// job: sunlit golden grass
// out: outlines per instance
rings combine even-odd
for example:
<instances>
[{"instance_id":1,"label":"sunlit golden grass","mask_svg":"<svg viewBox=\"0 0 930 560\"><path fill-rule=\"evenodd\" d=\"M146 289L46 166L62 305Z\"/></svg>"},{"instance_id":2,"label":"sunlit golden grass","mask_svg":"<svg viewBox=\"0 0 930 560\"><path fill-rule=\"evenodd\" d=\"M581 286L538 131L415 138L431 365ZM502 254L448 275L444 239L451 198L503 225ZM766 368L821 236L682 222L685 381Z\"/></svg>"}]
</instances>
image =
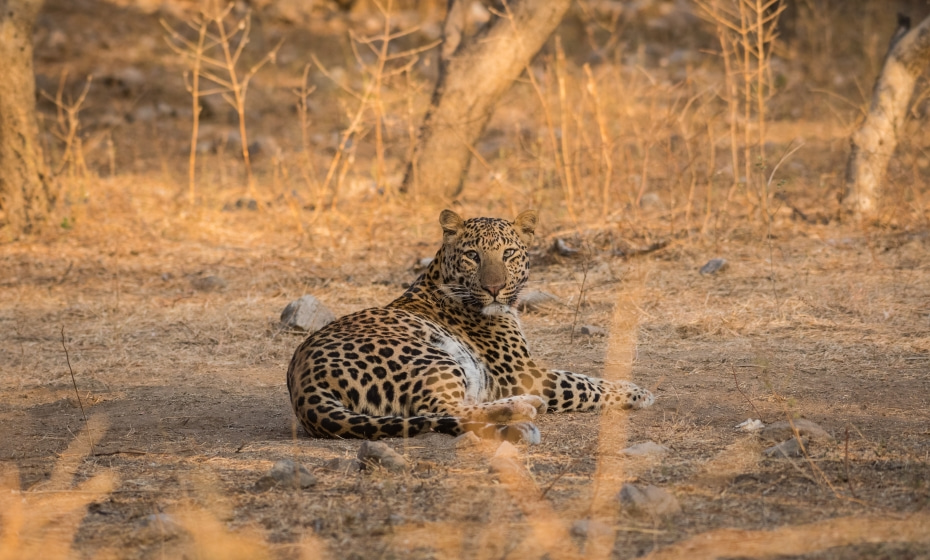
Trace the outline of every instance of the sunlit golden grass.
<instances>
[{"instance_id":1,"label":"sunlit golden grass","mask_svg":"<svg viewBox=\"0 0 930 560\"><path fill-rule=\"evenodd\" d=\"M104 498L118 486L119 478L115 472L105 471L73 485L72 481L80 464L90 452L93 439L100 437L107 427L105 421L93 416L89 421L87 429L79 433L56 462L48 480L27 490L20 490L19 474L15 468L4 467L0 484L0 558L13 560L23 558L66 558L71 554L74 535L86 514L87 505Z\"/></svg>"}]
</instances>

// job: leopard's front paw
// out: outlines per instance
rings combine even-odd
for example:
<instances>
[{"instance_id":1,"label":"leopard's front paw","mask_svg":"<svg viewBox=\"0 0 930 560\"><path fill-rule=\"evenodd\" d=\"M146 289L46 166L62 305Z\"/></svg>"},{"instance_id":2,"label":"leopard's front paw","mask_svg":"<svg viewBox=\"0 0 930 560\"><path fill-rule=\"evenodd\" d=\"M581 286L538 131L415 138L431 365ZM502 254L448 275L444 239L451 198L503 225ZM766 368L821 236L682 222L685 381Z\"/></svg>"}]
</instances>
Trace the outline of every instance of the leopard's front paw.
<instances>
[{"instance_id":1,"label":"leopard's front paw","mask_svg":"<svg viewBox=\"0 0 930 560\"><path fill-rule=\"evenodd\" d=\"M536 395L521 395L517 397L514 397L515 401L519 402L522 410L526 411L526 417L530 419L534 418L538 414L543 414L547 412L548 405L546 400ZM532 409L531 413L528 411Z\"/></svg>"},{"instance_id":2,"label":"leopard's front paw","mask_svg":"<svg viewBox=\"0 0 930 560\"><path fill-rule=\"evenodd\" d=\"M511 424L506 425L499 427L499 437L504 440L516 443L521 442L531 445L538 445L541 441L541 435L538 428L532 422L516 422Z\"/></svg>"}]
</instances>

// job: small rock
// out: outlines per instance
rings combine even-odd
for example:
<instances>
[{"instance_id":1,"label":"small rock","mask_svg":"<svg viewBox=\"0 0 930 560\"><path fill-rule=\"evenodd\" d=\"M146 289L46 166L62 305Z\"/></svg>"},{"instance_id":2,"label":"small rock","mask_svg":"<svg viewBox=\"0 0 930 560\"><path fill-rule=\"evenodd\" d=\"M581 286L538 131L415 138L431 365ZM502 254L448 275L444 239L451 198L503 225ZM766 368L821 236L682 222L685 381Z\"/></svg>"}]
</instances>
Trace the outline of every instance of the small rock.
<instances>
[{"instance_id":1,"label":"small rock","mask_svg":"<svg viewBox=\"0 0 930 560\"><path fill-rule=\"evenodd\" d=\"M335 472L339 472L343 474L347 474L361 470L362 464L357 459L341 458L333 458L323 463L323 468Z\"/></svg>"},{"instance_id":2,"label":"small rock","mask_svg":"<svg viewBox=\"0 0 930 560\"><path fill-rule=\"evenodd\" d=\"M165 513L149 514L142 519L141 524L144 527L149 527L157 530L165 534L177 534L183 531L183 527L172 515Z\"/></svg>"},{"instance_id":3,"label":"small rock","mask_svg":"<svg viewBox=\"0 0 930 560\"><path fill-rule=\"evenodd\" d=\"M146 76L142 71L135 67L126 67L117 71L112 75L111 79L115 82L128 93L140 90L145 87L147 80Z\"/></svg>"},{"instance_id":4,"label":"small rock","mask_svg":"<svg viewBox=\"0 0 930 560\"><path fill-rule=\"evenodd\" d=\"M833 442L835 438L817 424L801 417L790 422L786 421L775 422L767 426L762 430L761 435L763 440L771 442L778 442L795 437L795 433L792 427L792 422L799 435L807 437L816 442L821 443Z\"/></svg>"},{"instance_id":5,"label":"small rock","mask_svg":"<svg viewBox=\"0 0 930 560\"><path fill-rule=\"evenodd\" d=\"M173 117L177 116L177 112L175 108L168 104L163 102L158 102L156 105L156 109L157 113L161 116L168 117Z\"/></svg>"},{"instance_id":6,"label":"small rock","mask_svg":"<svg viewBox=\"0 0 930 560\"><path fill-rule=\"evenodd\" d=\"M296 463L292 460L288 459L284 459L276 462L268 473L260 478L254 485L255 491L264 491L274 487L279 486L286 488L300 488L304 489L314 486L317 482L317 478L303 466Z\"/></svg>"},{"instance_id":7,"label":"small rock","mask_svg":"<svg viewBox=\"0 0 930 560\"><path fill-rule=\"evenodd\" d=\"M153 120L158 116L156 108L151 105L145 104L138 107L127 115L127 119L130 123L135 122L148 122Z\"/></svg>"},{"instance_id":8,"label":"small rock","mask_svg":"<svg viewBox=\"0 0 930 560\"><path fill-rule=\"evenodd\" d=\"M634 457L660 456L670 452L669 448L651 441L638 443L624 449L619 452L622 455Z\"/></svg>"},{"instance_id":9,"label":"small rock","mask_svg":"<svg viewBox=\"0 0 930 560\"><path fill-rule=\"evenodd\" d=\"M255 199L249 198L240 198L233 202L228 202L224 204L222 211L226 212L230 212L238 210L242 210L257 211L258 207L258 203Z\"/></svg>"},{"instance_id":10,"label":"small rock","mask_svg":"<svg viewBox=\"0 0 930 560\"><path fill-rule=\"evenodd\" d=\"M702 266L699 272L703 275L711 275L716 273L725 269L728 263L726 259L720 258L715 258L710 260Z\"/></svg>"},{"instance_id":11,"label":"small rock","mask_svg":"<svg viewBox=\"0 0 930 560\"><path fill-rule=\"evenodd\" d=\"M477 435L472 432L467 432L453 439L452 445L457 449L462 449L476 446L482 441Z\"/></svg>"},{"instance_id":12,"label":"small rock","mask_svg":"<svg viewBox=\"0 0 930 560\"><path fill-rule=\"evenodd\" d=\"M198 291L208 292L217 291L226 288L227 282L221 277L213 275L209 275L209 276L194 278L190 281L192 287Z\"/></svg>"},{"instance_id":13,"label":"small rock","mask_svg":"<svg viewBox=\"0 0 930 560\"><path fill-rule=\"evenodd\" d=\"M54 29L49 34L46 41L46 44L49 49L56 50L63 49L66 45L71 43L66 33L59 29Z\"/></svg>"},{"instance_id":14,"label":"small rock","mask_svg":"<svg viewBox=\"0 0 930 560\"><path fill-rule=\"evenodd\" d=\"M803 455L801 443L797 438L792 437L791 439L782 442L774 446L767 448L762 453L768 457L782 458L780 457L799 457ZM806 438L802 438L802 439L806 445Z\"/></svg>"},{"instance_id":15,"label":"small rock","mask_svg":"<svg viewBox=\"0 0 930 560\"><path fill-rule=\"evenodd\" d=\"M379 442L365 441L360 447L357 456L358 460L365 466L380 466L391 472L402 472L408 468L407 461L398 453L386 444Z\"/></svg>"},{"instance_id":16,"label":"small rock","mask_svg":"<svg viewBox=\"0 0 930 560\"><path fill-rule=\"evenodd\" d=\"M743 422L735 426L736 430L747 432L752 432L760 430L765 426L762 421L758 419L748 419Z\"/></svg>"},{"instance_id":17,"label":"small rock","mask_svg":"<svg viewBox=\"0 0 930 560\"><path fill-rule=\"evenodd\" d=\"M514 459L519 457L520 453L518 449L510 442L505 441L501 442L492 458L503 458Z\"/></svg>"},{"instance_id":18,"label":"small rock","mask_svg":"<svg viewBox=\"0 0 930 560\"><path fill-rule=\"evenodd\" d=\"M628 483L623 485L617 497L623 509L632 513L644 513L656 517L660 517L673 515L681 511L680 503L674 495L663 489L652 485L641 487Z\"/></svg>"},{"instance_id":19,"label":"small rock","mask_svg":"<svg viewBox=\"0 0 930 560\"><path fill-rule=\"evenodd\" d=\"M615 530L609 525L600 521L583 519L575 521L572 525L570 531L571 535L576 537L583 538L602 536L610 536Z\"/></svg>"},{"instance_id":20,"label":"small rock","mask_svg":"<svg viewBox=\"0 0 930 560\"><path fill-rule=\"evenodd\" d=\"M592 325L584 325L580 327L580 333L584 335L593 336L607 336L608 332L607 330L601 327Z\"/></svg>"},{"instance_id":21,"label":"small rock","mask_svg":"<svg viewBox=\"0 0 930 560\"><path fill-rule=\"evenodd\" d=\"M517 306L519 311L529 311L538 309L541 305L558 301L557 297L551 294L541 291L529 291L520 295Z\"/></svg>"},{"instance_id":22,"label":"small rock","mask_svg":"<svg viewBox=\"0 0 930 560\"><path fill-rule=\"evenodd\" d=\"M644 193L640 200L640 207L646 209L650 208L657 209L664 209L666 206L659 195L654 192L648 192Z\"/></svg>"},{"instance_id":23,"label":"small rock","mask_svg":"<svg viewBox=\"0 0 930 560\"><path fill-rule=\"evenodd\" d=\"M315 332L335 320L334 314L312 295L305 295L300 298L288 304L282 312L280 319L285 328L291 328L309 332Z\"/></svg>"},{"instance_id":24,"label":"small rock","mask_svg":"<svg viewBox=\"0 0 930 560\"><path fill-rule=\"evenodd\" d=\"M280 146L273 137L266 136L260 136L248 145L248 152L250 157L269 156L273 157L280 156L282 151Z\"/></svg>"},{"instance_id":25,"label":"small rock","mask_svg":"<svg viewBox=\"0 0 930 560\"><path fill-rule=\"evenodd\" d=\"M580 251L567 245L565 241L560 238L556 238L553 244L552 248L554 252L561 256L568 257L572 257L577 255Z\"/></svg>"}]
</instances>

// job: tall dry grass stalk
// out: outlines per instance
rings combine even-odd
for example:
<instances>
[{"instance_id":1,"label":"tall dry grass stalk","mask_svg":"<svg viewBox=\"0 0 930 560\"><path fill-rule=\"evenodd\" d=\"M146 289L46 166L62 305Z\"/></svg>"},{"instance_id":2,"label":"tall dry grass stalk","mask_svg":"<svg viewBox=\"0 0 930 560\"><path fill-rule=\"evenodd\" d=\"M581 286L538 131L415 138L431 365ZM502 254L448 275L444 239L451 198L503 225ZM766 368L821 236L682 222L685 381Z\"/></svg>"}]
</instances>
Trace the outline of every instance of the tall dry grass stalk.
<instances>
[{"instance_id":1,"label":"tall dry grass stalk","mask_svg":"<svg viewBox=\"0 0 930 560\"><path fill-rule=\"evenodd\" d=\"M726 75L725 96L729 114L730 144L733 173L733 181L728 197L729 202L741 181L738 170L742 168L746 185L757 184L757 201L764 219L768 222L770 198L769 184L766 180L753 181L753 168L763 171L767 168L766 153L766 104L772 93L771 59L777 36L777 22L786 6L782 0L695 0L704 17L715 25ZM742 146L742 162L737 154Z\"/></svg>"},{"instance_id":2,"label":"tall dry grass stalk","mask_svg":"<svg viewBox=\"0 0 930 560\"><path fill-rule=\"evenodd\" d=\"M54 96L40 90L40 95L55 105L56 111L55 125L50 132L61 144L61 155L57 164L53 164L53 175L66 177L69 190L77 185L80 199L87 199L91 175L84 156L84 148L81 131L80 113L86 101L94 76L88 75L77 98L64 98L68 74L65 70L60 77L58 87ZM66 217L62 227L70 227L71 224Z\"/></svg>"},{"instance_id":3,"label":"tall dry grass stalk","mask_svg":"<svg viewBox=\"0 0 930 560\"><path fill-rule=\"evenodd\" d=\"M559 160L562 166L561 177L563 177L567 209L572 220L576 222L575 203L574 158L573 151L570 146L571 134L571 120L573 112L569 105L568 95L566 89L566 66L565 55L561 42L561 38L557 35L555 39L555 65L554 65L559 103L560 119L560 156Z\"/></svg>"},{"instance_id":4,"label":"tall dry grass stalk","mask_svg":"<svg viewBox=\"0 0 930 560\"><path fill-rule=\"evenodd\" d=\"M603 103L598 91L597 82L592 73L590 65L586 63L583 67L586 79L586 90L593 97L597 127L600 143L600 157L599 164L603 164L604 172L601 189L602 219L606 220L609 213L611 199L610 193L613 176L613 142L609 134Z\"/></svg>"},{"instance_id":5,"label":"tall dry grass stalk","mask_svg":"<svg viewBox=\"0 0 930 560\"><path fill-rule=\"evenodd\" d=\"M340 134L340 142L326 172L319 191L320 195L329 199L324 202L319 200L318 208L335 209L347 175L354 162L359 143L370 131L374 131L375 163L373 177L376 191L390 196L395 186L388 181L387 148L389 142L385 135L385 120L393 103L384 98L385 87L397 77L408 81L411 68L418 62L420 54L435 47L438 41L398 52L391 53L391 43L415 32L417 27L393 32L392 1L385 4L373 1L383 21L382 32L370 37L361 37L351 32L350 37L353 54L365 78L365 85L363 91L357 91L334 76L332 72L312 53L311 58L316 68L356 102L354 109L346 114L349 123ZM371 63L362 47L375 57Z\"/></svg>"},{"instance_id":6,"label":"tall dry grass stalk","mask_svg":"<svg viewBox=\"0 0 930 560\"><path fill-rule=\"evenodd\" d=\"M232 2L224 8L211 13L205 12L185 24L197 33L197 40L193 41L180 33L162 19L160 23L167 33L167 43L172 50L189 61L192 67L185 75L186 88L192 97L193 114L191 147L189 158L189 196L192 203L195 197L195 175L197 136L199 128L200 97L218 94L236 110L241 153L245 165L248 196L258 201L258 196L250 157L245 110L249 84L257 72L266 64L274 61L284 40L280 41L253 65L244 70L240 68L244 50L250 41L251 21L251 11L231 22L226 22L234 7ZM211 87L203 90L200 84L201 77L211 83Z\"/></svg>"}]
</instances>

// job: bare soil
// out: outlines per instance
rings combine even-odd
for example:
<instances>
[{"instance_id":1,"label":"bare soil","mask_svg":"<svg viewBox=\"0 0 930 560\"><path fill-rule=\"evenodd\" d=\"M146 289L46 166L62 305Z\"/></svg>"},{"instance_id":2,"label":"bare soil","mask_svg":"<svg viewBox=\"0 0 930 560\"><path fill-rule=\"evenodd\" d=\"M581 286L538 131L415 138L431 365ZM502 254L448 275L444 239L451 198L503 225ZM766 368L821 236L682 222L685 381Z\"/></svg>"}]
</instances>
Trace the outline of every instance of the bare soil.
<instances>
[{"instance_id":1,"label":"bare soil","mask_svg":"<svg viewBox=\"0 0 930 560\"><path fill-rule=\"evenodd\" d=\"M287 363L301 337L277 331L273 323L288 300L309 291L341 313L390 301L414 275L409 265L428 253L414 245L391 245L395 264L378 264L375 250L353 252L324 270L301 265L308 247L110 242L87 248L63 240L6 247L2 254L2 382L3 462L17 468L24 497L47 487L58 462L77 453L70 475L76 484L107 472L114 476L113 490L87 504L71 543L77 556L178 557L202 539L203 522L183 523L185 512L201 512L219 521L222 533L254 535L250 543L277 557L297 557L308 535L333 557L499 557L546 551L534 542L544 507L573 539L573 553L584 553L585 536L575 524L590 517L606 479L652 484L671 490L682 503L682 512L666 520L635 516L610 500L595 518L616 534L613 556L635 558L719 527L764 530L851 516L926 520L930 480L929 276L927 235L868 237L855 232L806 226L772 240L773 262L766 242L724 243L713 253L686 242L628 261L597 250L591 258L555 262L541 250L532 285L559 299L523 317L534 350L546 363L593 375L625 367L608 359L615 336L595 337L578 334L582 323L611 328L614 303L632 291L639 312L632 380L657 391L657 404L605 428L595 414L554 414L539 418L543 444L520 450L533 482L516 493L487 471L494 445L457 449L444 437L389 442L417 466L411 473L335 472L326 467L331 458L354 458L360 442L312 440L296 428L283 381ZM800 416L815 422L835 436L835 443L810 443L806 458L766 458L758 435L736 432L735 425L751 417L768 422ZM282 457L299 461L320 478L313 489L254 491L255 482ZM926 557L927 541L810 549L813 558ZM659 442L672 450L659 460L626 460L616 454L623 446L644 441ZM216 292L195 291L190 281L208 273L224 278L228 286ZM727 258L725 270L707 278L696 271L709 257ZM101 423L90 450L79 445L89 437L82 414ZM599 444L604 428L613 432L608 446ZM608 464L619 471L606 474L597 467Z\"/></svg>"}]
</instances>

